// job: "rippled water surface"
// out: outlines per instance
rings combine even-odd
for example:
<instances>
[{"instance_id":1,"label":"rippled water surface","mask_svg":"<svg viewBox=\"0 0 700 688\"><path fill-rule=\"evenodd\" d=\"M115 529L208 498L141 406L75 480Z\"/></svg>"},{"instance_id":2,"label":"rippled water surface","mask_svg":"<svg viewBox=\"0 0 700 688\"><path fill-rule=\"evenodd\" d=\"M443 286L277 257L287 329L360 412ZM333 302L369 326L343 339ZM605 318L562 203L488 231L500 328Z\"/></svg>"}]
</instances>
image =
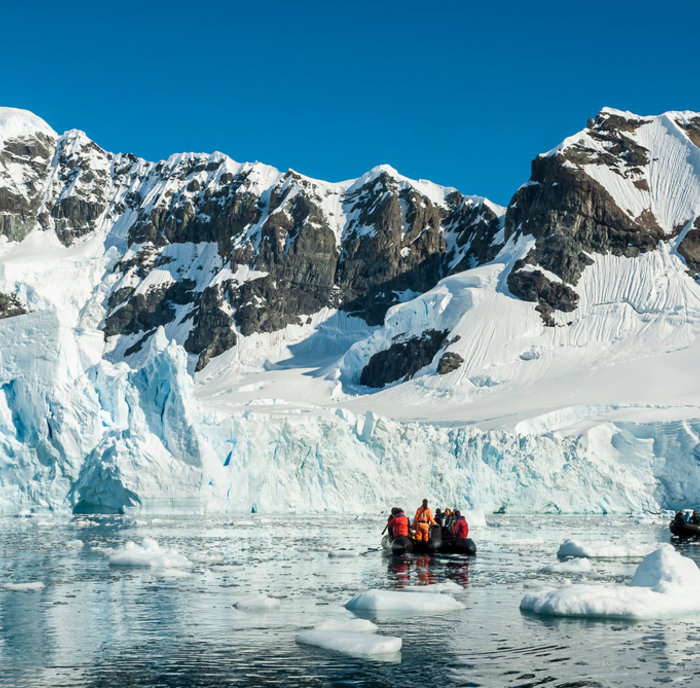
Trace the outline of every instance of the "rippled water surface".
<instances>
[{"instance_id":1,"label":"rippled water surface","mask_svg":"<svg viewBox=\"0 0 700 688\"><path fill-rule=\"evenodd\" d=\"M543 584L563 585L567 582L628 583L640 560L593 561L592 571L564 576L539 571L556 560L557 547L567 538L635 544L670 540L666 521L638 521L624 517L487 517L487 525L471 528L479 550L476 558L389 557L378 548L383 522L378 518L229 516L173 518L96 517L56 518L40 515L32 518L0 518L0 584L43 582L41 590L12 590L0 587L0 686L16 688L47 686L91 686L103 688L130 686L489 686L647 686L666 683L700 686L700 669L694 659L700 633L700 617L641 622L541 618L519 612L519 602L526 591ZM467 606L456 612L405 617L384 615L374 619L381 633L403 638L402 654L380 660L360 659L295 643L296 634L324 620L351 618L343 606L355 593L371 588L393 589L447 580L456 581L464 590L454 596ZM109 568L109 551L148 537L195 560L189 576L166 570ZM279 609L247 612L233 607L237 597L260 592L280 600ZM682 553L700 561L700 546L685 545ZM356 557L328 556L340 548L358 552Z\"/></svg>"}]
</instances>

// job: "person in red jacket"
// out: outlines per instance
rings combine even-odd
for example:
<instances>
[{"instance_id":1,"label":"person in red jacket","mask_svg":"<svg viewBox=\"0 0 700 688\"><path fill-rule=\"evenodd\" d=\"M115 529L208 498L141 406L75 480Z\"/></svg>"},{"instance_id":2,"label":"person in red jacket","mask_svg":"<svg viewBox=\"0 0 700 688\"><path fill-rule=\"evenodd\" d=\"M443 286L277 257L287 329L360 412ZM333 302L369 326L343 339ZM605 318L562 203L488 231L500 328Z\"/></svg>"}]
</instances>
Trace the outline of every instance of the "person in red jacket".
<instances>
[{"instance_id":1,"label":"person in red jacket","mask_svg":"<svg viewBox=\"0 0 700 688\"><path fill-rule=\"evenodd\" d=\"M465 517L461 515L459 510L455 510L454 513L455 519L452 526L452 535L458 538L462 539L466 539L468 535L468 525Z\"/></svg>"},{"instance_id":2,"label":"person in red jacket","mask_svg":"<svg viewBox=\"0 0 700 688\"><path fill-rule=\"evenodd\" d=\"M410 523L408 517L404 515L403 509L397 508L397 513L391 516L388 523L388 527L392 533L394 538L404 536L408 536Z\"/></svg>"}]
</instances>

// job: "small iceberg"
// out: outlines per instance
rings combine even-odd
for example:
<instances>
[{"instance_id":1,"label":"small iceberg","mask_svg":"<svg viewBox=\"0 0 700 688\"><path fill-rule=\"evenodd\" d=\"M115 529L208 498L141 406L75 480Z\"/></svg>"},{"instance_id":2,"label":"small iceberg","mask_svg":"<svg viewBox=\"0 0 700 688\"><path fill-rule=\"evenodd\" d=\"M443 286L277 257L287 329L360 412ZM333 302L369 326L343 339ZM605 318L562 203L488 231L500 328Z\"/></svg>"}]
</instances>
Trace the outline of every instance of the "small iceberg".
<instances>
[{"instance_id":1,"label":"small iceberg","mask_svg":"<svg viewBox=\"0 0 700 688\"><path fill-rule=\"evenodd\" d=\"M316 626L311 630L302 632L296 636L296 642L320 647L324 649L361 657L380 658L385 657L390 659L401 651L402 639L397 637L377 635L378 627L370 621L362 619L349 619L345 620L327 621Z\"/></svg>"},{"instance_id":2,"label":"small iceberg","mask_svg":"<svg viewBox=\"0 0 700 688\"><path fill-rule=\"evenodd\" d=\"M109 558L109 566L122 567L172 568L189 568L192 564L187 558L175 550L161 548L156 541L145 537L140 545L130 541L122 548L111 554Z\"/></svg>"},{"instance_id":3,"label":"small iceberg","mask_svg":"<svg viewBox=\"0 0 700 688\"><path fill-rule=\"evenodd\" d=\"M581 573L590 572L592 568L591 561L587 558L574 558L548 565L541 568L539 572L548 573Z\"/></svg>"},{"instance_id":4,"label":"small iceberg","mask_svg":"<svg viewBox=\"0 0 700 688\"><path fill-rule=\"evenodd\" d=\"M361 657L370 657L386 655L394 655L401 650L402 639L397 637L376 635L377 634L340 631L327 631L311 630L300 633L296 637L297 643L312 645L325 649Z\"/></svg>"},{"instance_id":5,"label":"small iceberg","mask_svg":"<svg viewBox=\"0 0 700 688\"><path fill-rule=\"evenodd\" d=\"M271 598L264 594L258 594L256 595L251 595L240 598L234 602L233 606L239 610L246 611L268 610L280 608L280 602L279 599Z\"/></svg>"},{"instance_id":6,"label":"small iceberg","mask_svg":"<svg viewBox=\"0 0 700 688\"><path fill-rule=\"evenodd\" d=\"M679 554L671 545L663 545L644 558L628 586L609 586L585 584L568 585L559 589L547 588L524 595L519 609L543 615L627 619L646 619L670 617L693 613L700 613L700 570L692 560Z\"/></svg>"},{"instance_id":7,"label":"small iceberg","mask_svg":"<svg viewBox=\"0 0 700 688\"><path fill-rule=\"evenodd\" d=\"M358 557L360 553L356 551L348 550L333 550L328 552L328 558L354 558Z\"/></svg>"},{"instance_id":8,"label":"small iceberg","mask_svg":"<svg viewBox=\"0 0 700 688\"><path fill-rule=\"evenodd\" d=\"M45 586L43 582L29 582L25 583L6 583L2 584L1 588L11 591L34 591L39 590L44 588Z\"/></svg>"},{"instance_id":9,"label":"small iceberg","mask_svg":"<svg viewBox=\"0 0 700 688\"><path fill-rule=\"evenodd\" d=\"M453 581L444 581L444 582L427 585L423 585L407 586L402 589L402 592L435 593L459 593L464 592L464 588Z\"/></svg>"},{"instance_id":10,"label":"small iceberg","mask_svg":"<svg viewBox=\"0 0 700 688\"><path fill-rule=\"evenodd\" d=\"M584 544L574 540L567 540L560 545L557 556L561 558L571 557L594 558L640 558L647 555L658 547L660 543L648 545L622 545L606 542L595 542Z\"/></svg>"},{"instance_id":11,"label":"small iceberg","mask_svg":"<svg viewBox=\"0 0 700 688\"><path fill-rule=\"evenodd\" d=\"M446 594L427 592L408 592L371 589L353 597L345 606L349 610L355 612L384 612L417 613L443 612L464 609L465 605Z\"/></svg>"}]
</instances>

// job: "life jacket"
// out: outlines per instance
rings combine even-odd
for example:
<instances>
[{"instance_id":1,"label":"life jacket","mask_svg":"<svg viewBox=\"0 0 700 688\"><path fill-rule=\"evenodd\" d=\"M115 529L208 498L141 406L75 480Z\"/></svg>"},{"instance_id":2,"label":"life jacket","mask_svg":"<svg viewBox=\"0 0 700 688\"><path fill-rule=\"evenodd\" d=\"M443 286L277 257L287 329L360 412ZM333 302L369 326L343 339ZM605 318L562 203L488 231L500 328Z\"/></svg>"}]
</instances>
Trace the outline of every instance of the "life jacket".
<instances>
[{"instance_id":1,"label":"life jacket","mask_svg":"<svg viewBox=\"0 0 700 688\"><path fill-rule=\"evenodd\" d=\"M390 526L394 537L408 536L410 523L408 518L402 512L393 517L390 522Z\"/></svg>"},{"instance_id":2,"label":"life jacket","mask_svg":"<svg viewBox=\"0 0 700 688\"><path fill-rule=\"evenodd\" d=\"M452 534L459 538L466 539L468 535L468 525L464 516L461 516L454 522Z\"/></svg>"}]
</instances>

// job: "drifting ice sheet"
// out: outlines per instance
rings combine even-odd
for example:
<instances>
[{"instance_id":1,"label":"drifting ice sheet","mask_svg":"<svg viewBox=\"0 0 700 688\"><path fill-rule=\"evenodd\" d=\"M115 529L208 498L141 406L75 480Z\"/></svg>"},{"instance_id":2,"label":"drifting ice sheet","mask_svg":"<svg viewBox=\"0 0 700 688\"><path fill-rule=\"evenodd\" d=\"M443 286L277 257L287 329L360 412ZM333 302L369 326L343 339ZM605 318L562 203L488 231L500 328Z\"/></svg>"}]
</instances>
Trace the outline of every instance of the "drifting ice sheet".
<instances>
[{"instance_id":1,"label":"drifting ice sheet","mask_svg":"<svg viewBox=\"0 0 700 688\"><path fill-rule=\"evenodd\" d=\"M352 598L345 606L349 610L355 612L384 612L417 613L451 611L465 608L465 606L448 595L438 593L404 592L371 589Z\"/></svg>"},{"instance_id":2,"label":"drifting ice sheet","mask_svg":"<svg viewBox=\"0 0 700 688\"><path fill-rule=\"evenodd\" d=\"M280 605L280 601L262 594L258 594L240 598L233 604L237 609L247 611L274 609L278 608Z\"/></svg>"},{"instance_id":3,"label":"drifting ice sheet","mask_svg":"<svg viewBox=\"0 0 700 688\"><path fill-rule=\"evenodd\" d=\"M109 559L110 566L129 567L174 568L189 568L192 562L175 550L161 548L155 540L145 537L140 545L130 541L122 548L113 553Z\"/></svg>"},{"instance_id":4,"label":"drifting ice sheet","mask_svg":"<svg viewBox=\"0 0 700 688\"><path fill-rule=\"evenodd\" d=\"M613 543L599 542L593 542L584 544L574 540L566 540L559 548L557 556L562 558L567 557L608 558L631 558L644 557L656 548L659 544L618 545Z\"/></svg>"},{"instance_id":5,"label":"drifting ice sheet","mask_svg":"<svg viewBox=\"0 0 700 688\"><path fill-rule=\"evenodd\" d=\"M378 627L369 620L357 618L342 620L331 620L320 623L314 627L313 631L323 631L334 632L339 631L357 633L377 633Z\"/></svg>"},{"instance_id":6,"label":"drifting ice sheet","mask_svg":"<svg viewBox=\"0 0 700 688\"><path fill-rule=\"evenodd\" d=\"M31 582L27 583L8 583L2 584L2 588L12 591L31 591L43 589L45 587L44 583L40 582Z\"/></svg>"},{"instance_id":7,"label":"drifting ice sheet","mask_svg":"<svg viewBox=\"0 0 700 688\"><path fill-rule=\"evenodd\" d=\"M548 565L540 569L541 572L550 573L578 573L590 571L592 567L589 559L585 558L575 558L573 559L559 562Z\"/></svg>"},{"instance_id":8,"label":"drifting ice sheet","mask_svg":"<svg viewBox=\"0 0 700 688\"><path fill-rule=\"evenodd\" d=\"M356 656L372 656L391 655L400 651L402 644L402 639L397 637L383 636L370 633L339 631L330 631L313 630L300 633L295 639L299 643L313 645L326 649Z\"/></svg>"},{"instance_id":9,"label":"drifting ice sheet","mask_svg":"<svg viewBox=\"0 0 700 688\"><path fill-rule=\"evenodd\" d=\"M542 615L640 619L668 617L700 612L700 571L693 561L681 555L670 545L663 545L644 558L637 570L629 586L570 585L560 589L548 588L528 594L522 599L520 606L521 610L534 612Z\"/></svg>"}]
</instances>

